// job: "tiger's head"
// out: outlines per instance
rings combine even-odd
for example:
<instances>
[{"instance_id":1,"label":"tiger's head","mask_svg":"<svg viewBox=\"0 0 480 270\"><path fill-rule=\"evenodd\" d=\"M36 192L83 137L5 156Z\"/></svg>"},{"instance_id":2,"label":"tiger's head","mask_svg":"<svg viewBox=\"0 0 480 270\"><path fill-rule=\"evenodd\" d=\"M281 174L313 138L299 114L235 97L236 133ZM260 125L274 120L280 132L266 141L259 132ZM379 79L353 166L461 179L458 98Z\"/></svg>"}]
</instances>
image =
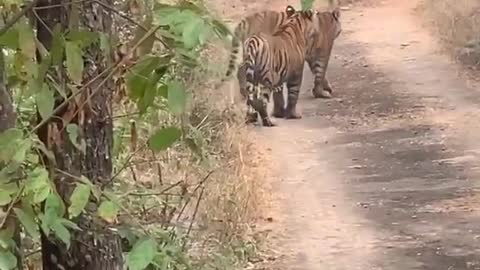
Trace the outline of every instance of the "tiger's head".
<instances>
[{"instance_id":1,"label":"tiger's head","mask_svg":"<svg viewBox=\"0 0 480 270\"><path fill-rule=\"evenodd\" d=\"M342 31L342 25L340 21L340 11L338 7L331 11L324 11L322 12L314 10L309 10L303 11L303 17L308 19L312 23L312 27L311 31L318 34L318 31L323 32L323 33L328 32L333 39L335 39L339 36ZM311 33L315 36L316 34Z\"/></svg>"}]
</instances>

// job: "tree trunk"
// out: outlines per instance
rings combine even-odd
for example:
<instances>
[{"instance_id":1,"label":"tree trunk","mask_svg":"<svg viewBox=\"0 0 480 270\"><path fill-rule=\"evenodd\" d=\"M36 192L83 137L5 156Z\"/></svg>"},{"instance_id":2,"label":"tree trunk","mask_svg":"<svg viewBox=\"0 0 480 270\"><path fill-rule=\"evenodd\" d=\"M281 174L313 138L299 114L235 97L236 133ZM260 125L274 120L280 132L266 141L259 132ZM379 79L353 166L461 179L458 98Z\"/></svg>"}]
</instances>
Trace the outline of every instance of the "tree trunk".
<instances>
[{"instance_id":1,"label":"tree trunk","mask_svg":"<svg viewBox=\"0 0 480 270\"><path fill-rule=\"evenodd\" d=\"M84 176L100 188L108 185L111 178L112 168L111 152L113 143L113 129L111 111L112 79L101 76L84 91L63 108L47 123L40 128L38 132L39 137L55 155L56 165L57 170L52 169L57 190L60 195L67 203L75 185L75 180L71 176ZM58 240L52 237L42 236L42 247L43 269L59 269L118 270L123 269L123 262L120 238L108 229L108 225L95 217L98 204L91 197L91 202L87 205L86 214L82 214L77 220L77 224L83 231L73 233L70 250ZM61 0L42 0L39 5L52 7L36 10L43 22L37 21L37 32L38 38L46 48L50 48L52 38L50 29L54 29L55 24L60 23L65 29L69 21L73 21L82 30L109 35L112 28L110 14L94 1L81 1L73 2L69 5L60 5L65 2ZM89 82L105 70L107 66L107 60L100 48L99 42L95 42L84 54L84 60L85 66L83 78L83 83ZM79 137L85 140L86 144L85 152L80 151L69 141L65 126L70 123L76 123L80 129ZM61 71L59 80L66 90L65 71ZM111 0L101 0L106 4L111 5ZM61 97L57 97L56 102L57 106L61 101ZM75 7L79 11L74 15ZM87 100L88 95L92 97Z\"/></svg>"}]
</instances>

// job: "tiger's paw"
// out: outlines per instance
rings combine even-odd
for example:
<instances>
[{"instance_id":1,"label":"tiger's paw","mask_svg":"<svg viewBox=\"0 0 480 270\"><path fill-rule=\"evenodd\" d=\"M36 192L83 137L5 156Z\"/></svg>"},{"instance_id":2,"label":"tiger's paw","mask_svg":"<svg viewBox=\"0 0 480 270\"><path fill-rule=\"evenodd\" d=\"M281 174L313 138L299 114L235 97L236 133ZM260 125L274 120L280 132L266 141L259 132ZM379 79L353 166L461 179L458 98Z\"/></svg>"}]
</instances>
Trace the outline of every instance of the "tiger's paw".
<instances>
[{"instance_id":1,"label":"tiger's paw","mask_svg":"<svg viewBox=\"0 0 480 270\"><path fill-rule=\"evenodd\" d=\"M315 98L325 98L327 99L332 97L332 90L330 89L327 90L327 89L318 90L314 88L313 90L312 88L312 93Z\"/></svg>"},{"instance_id":2,"label":"tiger's paw","mask_svg":"<svg viewBox=\"0 0 480 270\"><path fill-rule=\"evenodd\" d=\"M300 119L302 118L301 114L300 114L295 110L297 109L288 109L288 107L285 114L285 118L288 119Z\"/></svg>"},{"instance_id":3,"label":"tiger's paw","mask_svg":"<svg viewBox=\"0 0 480 270\"><path fill-rule=\"evenodd\" d=\"M258 113L256 112L252 113L247 113L245 123L248 124L252 123L256 123L258 118Z\"/></svg>"},{"instance_id":4,"label":"tiger's paw","mask_svg":"<svg viewBox=\"0 0 480 270\"><path fill-rule=\"evenodd\" d=\"M277 126L268 118L264 118L263 120L262 118L262 123L264 127L272 127Z\"/></svg>"},{"instance_id":5,"label":"tiger's paw","mask_svg":"<svg viewBox=\"0 0 480 270\"><path fill-rule=\"evenodd\" d=\"M301 116L300 114L295 112L290 112L292 113L287 113L285 117L287 119L300 119L302 118L302 114Z\"/></svg>"},{"instance_id":6,"label":"tiger's paw","mask_svg":"<svg viewBox=\"0 0 480 270\"><path fill-rule=\"evenodd\" d=\"M276 118L284 118L285 116L285 110L283 109L274 109L272 113L272 116Z\"/></svg>"}]
</instances>

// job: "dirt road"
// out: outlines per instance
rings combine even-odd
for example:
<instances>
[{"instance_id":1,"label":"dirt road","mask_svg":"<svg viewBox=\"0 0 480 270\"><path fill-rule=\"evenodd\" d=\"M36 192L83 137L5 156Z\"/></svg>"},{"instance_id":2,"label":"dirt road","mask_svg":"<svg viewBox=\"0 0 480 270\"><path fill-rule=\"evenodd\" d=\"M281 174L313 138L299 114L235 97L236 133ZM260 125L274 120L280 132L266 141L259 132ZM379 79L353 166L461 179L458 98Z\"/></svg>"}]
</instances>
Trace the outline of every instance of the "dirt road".
<instances>
[{"instance_id":1,"label":"dirt road","mask_svg":"<svg viewBox=\"0 0 480 270\"><path fill-rule=\"evenodd\" d=\"M477 121L480 110L480 87L462 77L447 57L439 54L437 45L414 11L419 1L386 0L373 6L354 6L342 12L343 32L337 41L328 73L335 89L332 100L314 100L308 90L312 87L312 75L306 71L303 93L299 103L304 118L300 120L276 120L278 126L273 128L253 128L271 148L271 157L274 164L271 183L276 200L272 212L273 221L269 225L272 246L279 255L271 269L326 270L382 269L391 270L425 269L438 270L480 269L480 197L478 193L479 184L480 126ZM281 6L287 2L277 1Z\"/></svg>"}]
</instances>

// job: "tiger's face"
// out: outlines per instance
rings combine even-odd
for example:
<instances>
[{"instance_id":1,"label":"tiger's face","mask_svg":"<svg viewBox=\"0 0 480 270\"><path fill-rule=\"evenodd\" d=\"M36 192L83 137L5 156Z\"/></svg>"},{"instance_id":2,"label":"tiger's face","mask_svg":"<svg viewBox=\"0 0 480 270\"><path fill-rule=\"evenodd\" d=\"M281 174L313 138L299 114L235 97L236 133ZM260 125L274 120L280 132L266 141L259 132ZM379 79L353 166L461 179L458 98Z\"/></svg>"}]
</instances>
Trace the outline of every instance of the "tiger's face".
<instances>
[{"instance_id":1,"label":"tiger's face","mask_svg":"<svg viewBox=\"0 0 480 270\"><path fill-rule=\"evenodd\" d=\"M315 26L316 31L317 30L324 31L333 31L330 33L333 33L335 39L339 36L342 31L342 26L340 20L340 11L337 7L335 10L331 11L323 12L315 11L315 16L313 16L312 21Z\"/></svg>"}]
</instances>

